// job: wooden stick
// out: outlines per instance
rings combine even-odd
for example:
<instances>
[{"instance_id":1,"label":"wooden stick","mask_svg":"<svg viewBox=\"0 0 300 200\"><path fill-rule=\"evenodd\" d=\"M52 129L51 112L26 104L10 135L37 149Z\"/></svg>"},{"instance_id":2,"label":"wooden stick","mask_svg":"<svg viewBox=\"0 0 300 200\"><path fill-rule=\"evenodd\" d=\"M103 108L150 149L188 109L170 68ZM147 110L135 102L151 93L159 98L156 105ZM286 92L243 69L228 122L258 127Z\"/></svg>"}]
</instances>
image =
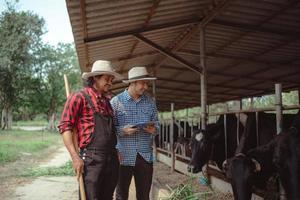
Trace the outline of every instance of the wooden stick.
<instances>
[{"instance_id":1,"label":"wooden stick","mask_svg":"<svg viewBox=\"0 0 300 200\"><path fill-rule=\"evenodd\" d=\"M80 194L81 200L86 200L85 190L84 185L82 174L80 174L79 177L79 184ZM78 135L76 133L75 127L72 132L72 136L73 136L72 138L75 150L77 151L75 152L79 152L78 141ZM69 97L70 93L70 89L68 81L66 74L64 74L64 80L66 92L67 99Z\"/></svg>"}]
</instances>

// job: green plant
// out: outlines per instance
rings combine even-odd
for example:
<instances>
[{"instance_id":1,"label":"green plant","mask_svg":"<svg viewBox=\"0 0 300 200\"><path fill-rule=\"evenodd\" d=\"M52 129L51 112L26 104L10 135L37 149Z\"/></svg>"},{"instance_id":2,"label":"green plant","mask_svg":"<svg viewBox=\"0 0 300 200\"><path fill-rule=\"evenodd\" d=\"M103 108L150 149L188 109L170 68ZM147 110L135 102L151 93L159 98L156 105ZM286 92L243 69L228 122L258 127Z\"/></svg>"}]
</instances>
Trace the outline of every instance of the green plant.
<instances>
[{"instance_id":1,"label":"green plant","mask_svg":"<svg viewBox=\"0 0 300 200\"><path fill-rule=\"evenodd\" d=\"M160 200L191 200L206 199L213 194L212 190L208 191L200 192L196 192L195 185L194 183L195 177L191 177L186 184L181 184L175 188L174 189L170 188L171 193L168 198L163 198Z\"/></svg>"},{"instance_id":2,"label":"green plant","mask_svg":"<svg viewBox=\"0 0 300 200\"><path fill-rule=\"evenodd\" d=\"M68 161L65 165L58 167L48 167L32 169L29 170L24 173L23 176L27 177L31 177L48 176L75 176L75 174L72 166L72 162L70 161Z\"/></svg>"}]
</instances>

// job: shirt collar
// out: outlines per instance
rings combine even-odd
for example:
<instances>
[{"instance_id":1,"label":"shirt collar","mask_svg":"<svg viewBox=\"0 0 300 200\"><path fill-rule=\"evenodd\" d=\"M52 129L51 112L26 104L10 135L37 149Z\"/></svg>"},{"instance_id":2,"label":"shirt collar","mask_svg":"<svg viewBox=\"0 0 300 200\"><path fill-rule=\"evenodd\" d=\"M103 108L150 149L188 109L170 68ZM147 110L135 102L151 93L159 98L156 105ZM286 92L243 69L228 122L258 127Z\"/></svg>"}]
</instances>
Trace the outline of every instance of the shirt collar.
<instances>
[{"instance_id":1,"label":"shirt collar","mask_svg":"<svg viewBox=\"0 0 300 200\"><path fill-rule=\"evenodd\" d=\"M98 98L103 98L104 96L93 87L88 87L88 89L89 93L93 95Z\"/></svg>"},{"instance_id":2,"label":"shirt collar","mask_svg":"<svg viewBox=\"0 0 300 200\"><path fill-rule=\"evenodd\" d=\"M130 95L128 92L128 89L125 89L124 94L124 96L127 102L128 101L131 99L134 100ZM143 95L139 98L138 102L144 99L145 97L145 95Z\"/></svg>"}]
</instances>

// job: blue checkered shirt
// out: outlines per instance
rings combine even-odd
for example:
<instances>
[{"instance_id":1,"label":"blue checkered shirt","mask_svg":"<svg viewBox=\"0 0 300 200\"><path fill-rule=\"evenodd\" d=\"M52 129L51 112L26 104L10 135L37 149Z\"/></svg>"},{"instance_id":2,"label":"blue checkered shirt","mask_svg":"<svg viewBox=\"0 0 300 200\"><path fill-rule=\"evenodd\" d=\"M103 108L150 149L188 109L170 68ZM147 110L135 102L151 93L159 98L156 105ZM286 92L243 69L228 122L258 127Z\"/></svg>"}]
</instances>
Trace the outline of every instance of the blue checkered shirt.
<instances>
[{"instance_id":1,"label":"blue checkered shirt","mask_svg":"<svg viewBox=\"0 0 300 200\"><path fill-rule=\"evenodd\" d=\"M138 152L147 162L153 162L152 143L152 139L153 135L144 131L140 128L137 133L129 136L124 136L122 129L127 125L132 125L138 123L148 122L150 121L155 122L156 130L157 134L159 127L159 123L157 113L157 109L154 101L149 96L145 95L141 96L139 100L135 101L129 94L127 90L116 96L111 100L111 104L114 111L114 117L118 141L117 146L118 151L121 153L122 157L121 165L128 166L135 166L136 157Z\"/></svg>"}]
</instances>

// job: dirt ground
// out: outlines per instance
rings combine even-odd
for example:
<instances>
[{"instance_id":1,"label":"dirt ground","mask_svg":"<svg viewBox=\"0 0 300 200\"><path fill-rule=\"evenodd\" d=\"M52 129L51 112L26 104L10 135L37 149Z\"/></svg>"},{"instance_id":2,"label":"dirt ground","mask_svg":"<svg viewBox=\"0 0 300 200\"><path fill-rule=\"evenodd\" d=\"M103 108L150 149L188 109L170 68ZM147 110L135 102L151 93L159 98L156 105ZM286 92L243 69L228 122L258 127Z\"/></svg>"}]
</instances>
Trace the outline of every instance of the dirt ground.
<instances>
[{"instance_id":1,"label":"dirt ground","mask_svg":"<svg viewBox=\"0 0 300 200\"><path fill-rule=\"evenodd\" d=\"M32 155L24 153L22 159L4 166L0 166L0 200L37 200L41 199L46 200L54 200L58 199L63 200L67 200L78 199L78 186L75 177L47 177L29 178L21 177L20 174L29 167L34 167L57 166L64 164L70 158L65 148L61 144L61 148L53 147L44 151L43 151L41 155ZM169 195L170 188L174 188L180 184L184 184L189 180L188 176L176 172L171 174L170 168L163 164L158 162L154 163L154 171L153 184L151 194L151 199L154 200L162 199ZM195 179L194 184L198 192L203 192L207 191L211 193L210 196L204 199L211 200L227 200L232 199L231 195L220 193L213 191L207 186L201 186ZM135 191L134 184L132 184L130 190L130 196L129 200L135 200Z\"/></svg>"},{"instance_id":2,"label":"dirt ground","mask_svg":"<svg viewBox=\"0 0 300 200\"><path fill-rule=\"evenodd\" d=\"M191 179L191 177L182 174L177 172L171 173L170 167L158 162L156 162L154 166L154 180L159 183L159 187L168 190L169 192L171 187L172 189L176 188L178 185L188 183ZM193 185L196 192L201 193L210 193L203 199L208 200L232 200L233 198L234 197L230 194L225 194L217 191L207 186L201 185L198 183L197 178L194 178L192 182L192 186Z\"/></svg>"},{"instance_id":3,"label":"dirt ground","mask_svg":"<svg viewBox=\"0 0 300 200\"><path fill-rule=\"evenodd\" d=\"M0 199L3 200L9 200L13 199L11 198L14 193L15 189L20 186L25 185L33 181L33 179L29 178L22 177L21 174L27 169L35 166L39 166L42 163L46 163L54 157L58 147L59 146L63 145L61 144L57 144L57 146L53 146L38 153L34 153L32 154L24 152L22 153L22 157L18 160L17 161L8 163L4 165L0 165Z\"/></svg>"}]
</instances>

